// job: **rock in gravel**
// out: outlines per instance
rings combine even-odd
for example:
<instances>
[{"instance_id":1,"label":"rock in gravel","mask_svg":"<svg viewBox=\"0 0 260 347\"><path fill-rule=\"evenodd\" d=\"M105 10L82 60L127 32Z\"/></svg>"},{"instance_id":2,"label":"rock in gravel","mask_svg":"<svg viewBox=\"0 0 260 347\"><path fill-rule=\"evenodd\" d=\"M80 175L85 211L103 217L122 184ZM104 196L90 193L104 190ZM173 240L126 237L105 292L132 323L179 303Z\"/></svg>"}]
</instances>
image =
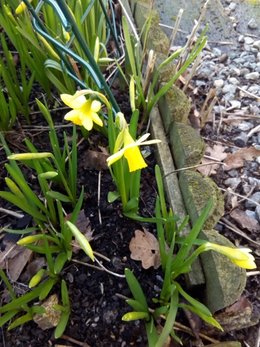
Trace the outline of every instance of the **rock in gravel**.
<instances>
[{"instance_id":1,"label":"rock in gravel","mask_svg":"<svg viewBox=\"0 0 260 347\"><path fill-rule=\"evenodd\" d=\"M230 100L229 103L231 104L231 108L234 109L240 109L241 107L241 102L237 100Z\"/></svg>"},{"instance_id":2,"label":"rock in gravel","mask_svg":"<svg viewBox=\"0 0 260 347\"><path fill-rule=\"evenodd\" d=\"M245 76L244 75L245 79L250 80L258 80L260 75L259 72L250 72L252 73L247 73Z\"/></svg>"},{"instance_id":3,"label":"rock in gravel","mask_svg":"<svg viewBox=\"0 0 260 347\"><path fill-rule=\"evenodd\" d=\"M214 87L216 87L218 89L223 87L224 85L224 80L222 79L218 79L214 81Z\"/></svg>"},{"instance_id":4,"label":"rock in gravel","mask_svg":"<svg viewBox=\"0 0 260 347\"><path fill-rule=\"evenodd\" d=\"M245 210L246 215L252 219L256 219L256 212L255 212L251 210Z\"/></svg>"},{"instance_id":5,"label":"rock in gravel","mask_svg":"<svg viewBox=\"0 0 260 347\"><path fill-rule=\"evenodd\" d=\"M235 94L235 93L237 89L237 87L231 84L227 84L223 87L222 92L225 94Z\"/></svg>"},{"instance_id":6,"label":"rock in gravel","mask_svg":"<svg viewBox=\"0 0 260 347\"><path fill-rule=\"evenodd\" d=\"M240 184L241 180L239 177L232 177L234 178L229 178L224 181L224 182L227 187L231 187L234 191L236 189L239 184Z\"/></svg>"},{"instance_id":7,"label":"rock in gravel","mask_svg":"<svg viewBox=\"0 0 260 347\"><path fill-rule=\"evenodd\" d=\"M258 28L258 25L255 19L253 17L248 23L248 28L253 29L253 30Z\"/></svg>"},{"instance_id":8,"label":"rock in gravel","mask_svg":"<svg viewBox=\"0 0 260 347\"><path fill-rule=\"evenodd\" d=\"M241 132L238 136L234 138L234 144L237 146L243 148L241 147L245 147L248 140L247 133L243 132Z\"/></svg>"},{"instance_id":9,"label":"rock in gravel","mask_svg":"<svg viewBox=\"0 0 260 347\"><path fill-rule=\"evenodd\" d=\"M251 37L248 37L248 36L244 38L244 40L245 44L249 45L253 43L254 41L255 40Z\"/></svg>"},{"instance_id":10,"label":"rock in gravel","mask_svg":"<svg viewBox=\"0 0 260 347\"><path fill-rule=\"evenodd\" d=\"M253 47L258 49L259 51L260 49L260 40L256 40L258 41L254 41L253 46Z\"/></svg>"},{"instance_id":11,"label":"rock in gravel","mask_svg":"<svg viewBox=\"0 0 260 347\"><path fill-rule=\"evenodd\" d=\"M247 208L253 208L251 207L255 208L257 205L255 204L260 204L260 191L259 191L255 193L249 197L250 199L251 200L247 200L245 204ZM254 201L249 201L252 200Z\"/></svg>"},{"instance_id":12,"label":"rock in gravel","mask_svg":"<svg viewBox=\"0 0 260 347\"><path fill-rule=\"evenodd\" d=\"M245 38L244 35L239 35L238 40L239 43L244 43L245 42Z\"/></svg>"},{"instance_id":13,"label":"rock in gravel","mask_svg":"<svg viewBox=\"0 0 260 347\"><path fill-rule=\"evenodd\" d=\"M248 131L254 127L254 125L252 123L248 122L244 121L246 122L241 122L238 126L238 128L242 131Z\"/></svg>"},{"instance_id":14,"label":"rock in gravel","mask_svg":"<svg viewBox=\"0 0 260 347\"><path fill-rule=\"evenodd\" d=\"M257 206L255 212L257 220L260 222L260 206Z\"/></svg>"}]
</instances>

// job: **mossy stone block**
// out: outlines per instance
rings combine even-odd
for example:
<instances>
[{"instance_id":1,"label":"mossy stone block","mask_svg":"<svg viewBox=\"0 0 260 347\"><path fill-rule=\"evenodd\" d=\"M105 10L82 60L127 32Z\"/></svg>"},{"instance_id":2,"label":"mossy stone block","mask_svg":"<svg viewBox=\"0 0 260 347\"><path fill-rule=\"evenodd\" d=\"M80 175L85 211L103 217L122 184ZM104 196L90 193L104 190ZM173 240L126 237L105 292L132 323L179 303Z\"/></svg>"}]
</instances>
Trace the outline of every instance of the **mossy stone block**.
<instances>
[{"instance_id":1,"label":"mossy stone block","mask_svg":"<svg viewBox=\"0 0 260 347\"><path fill-rule=\"evenodd\" d=\"M172 125L169 132L169 139L171 148L176 165L178 169L191 166L196 165L200 162L203 156L205 148L205 145L199 134L192 127L188 125L176 122L172 122Z\"/></svg>"},{"instance_id":2,"label":"mossy stone block","mask_svg":"<svg viewBox=\"0 0 260 347\"><path fill-rule=\"evenodd\" d=\"M166 83L175 75L176 71L176 65L173 63L175 62L170 62L159 70L159 83ZM165 61L168 57L168 56L169 55L158 52L156 52L155 70L158 70L159 65Z\"/></svg>"},{"instance_id":3,"label":"mossy stone block","mask_svg":"<svg viewBox=\"0 0 260 347\"><path fill-rule=\"evenodd\" d=\"M215 183L211 179L207 177L203 177L200 173L189 170L179 172L179 182L183 197L185 205L191 221L192 225L194 225L201 212L206 205L210 199L212 199L213 205L208 218L205 223L204 228L208 230L213 228L218 221L224 213L224 199L222 194Z\"/></svg>"},{"instance_id":4,"label":"mossy stone block","mask_svg":"<svg viewBox=\"0 0 260 347\"><path fill-rule=\"evenodd\" d=\"M170 47L170 43L169 39L165 33L159 26L159 24L152 21L152 23L149 29L148 35L146 43L146 48L149 50L153 50L156 52L160 52L166 54L168 53Z\"/></svg>"},{"instance_id":5,"label":"mossy stone block","mask_svg":"<svg viewBox=\"0 0 260 347\"><path fill-rule=\"evenodd\" d=\"M210 251L202 253L200 257L206 281L205 296L205 302L207 306L213 313L219 310L231 305L240 298L246 284L246 271L233 264L227 257L216 252ZM203 230L200 235L201 238L211 242L230 247L234 247L234 245L225 237L221 235L215 230Z\"/></svg>"},{"instance_id":6,"label":"mossy stone block","mask_svg":"<svg viewBox=\"0 0 260 347\"><path fill-rule=\"evenodd\" d=\"M145 23L150 16L152 25L151 26L159 27L160 18L158 12L155 10L151 9L151 8L150 4L143 3L141 2L137 2L135 6L134 13L135 22L138 29L141 31Z\"/></svg>"},{"instance_id":7,"label":"mossy stone block","mask_svg":"<svg viewBox=\"0 0 260 347\"><path fill-rule=\"evenodd\" d=\"M184 92L180 90L176 85L172 85L165 95L160 98L158 105L161 113L165 128L166 132L169 132L169 129L173 122L177 122L187 124L188 117L191 107L190 102ZM162 82L159 86L160 89L166 84Z\"/></svg>"}]
</instances>

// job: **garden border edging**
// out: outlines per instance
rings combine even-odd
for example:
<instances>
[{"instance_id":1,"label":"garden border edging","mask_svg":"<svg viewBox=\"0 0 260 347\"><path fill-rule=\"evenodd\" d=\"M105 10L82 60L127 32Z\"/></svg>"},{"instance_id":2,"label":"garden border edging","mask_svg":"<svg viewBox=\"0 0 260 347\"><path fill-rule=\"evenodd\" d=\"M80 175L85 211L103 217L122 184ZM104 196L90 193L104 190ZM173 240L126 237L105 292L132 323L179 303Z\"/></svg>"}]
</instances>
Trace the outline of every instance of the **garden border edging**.
<instances>
[{"instance_id":1,"label":"garden border edging","mask_svg":"<svg viewBox=\"0 0 260 347\"><path fill-rule=\"evenodd\" d=\"M165 96L159 101L159 108L155 107L151 114L151 130L153 137L161 139L162 143L157 146L157 161L161 168L164 178L165 188L170 205L174 212L182 217L188 213L193 225L209 198L213 198L213 208L200 236L206 240L229 246L233 244L213 228L224 213L224 202L223 197L216 184L210 179L193 170L180 171L177 178L175 164L178 169L198 164L202 159L204 152L204 142L198 134L188 123L188 116L190 109L190 104L184 93L174 85ZM205 302L213 313L232 304L239 298L245 287L246 279L246 272L233 264L224 256L211 252L207 252L201 257L202 271L199 262L188 278L191 285L205 284ZM149 15L152 15L151 28L148 38L147 49L153 49L162 62L167 56L170 44L169 39L159 26L159 13L152 8L152 0L131 0L130 4L125 0L121 0L130 17L134 18L134 22L137 28L141 29ZM172 76L174 64L170 63L160 74L159 83L163 84Z\"/></svg>"}]
</instances>

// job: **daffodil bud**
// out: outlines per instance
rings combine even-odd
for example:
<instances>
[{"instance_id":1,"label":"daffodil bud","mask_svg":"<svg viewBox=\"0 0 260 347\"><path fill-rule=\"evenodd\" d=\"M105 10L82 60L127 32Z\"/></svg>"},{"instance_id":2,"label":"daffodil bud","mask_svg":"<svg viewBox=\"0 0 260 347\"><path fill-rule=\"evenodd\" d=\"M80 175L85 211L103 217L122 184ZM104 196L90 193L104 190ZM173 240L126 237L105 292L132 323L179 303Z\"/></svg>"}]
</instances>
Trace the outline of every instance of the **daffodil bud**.
<instances>
[{"instance_id":1,"label":"daffodil bud","mask_svg":"<svg viewBox=\"0 0 260 347\"><path fill-rule=\"evenodd\" d=\"M18 15L24 12L27 7L25 3L22 1L18 6L15 11L16 14ZM32 1L33 0L29 0L30 4Z\"/></svg>"},{"instance_id":2,"label":"daffodil bud","mask_svg":"<svg viewBox=\"0 0 260 347\"><path fill-rule=\"evenodd\" d=\"M58 176L58 173L54 171L47 171L49 172L45 172L38 175L39 178L50 179L54 178L54 177Z\"/></svg>"},{"instance_id":3,"label":"daffodil bud","mask_svg":"<svg viewBox=\"0 0 260 347\"><path fill-rule=\"evenodd\" d=\"M42 279L45 273L45 269L40 269L31 279L29 283L29 288L32 288L36 286Z\"/></svg>"},{"instance_id":4,"label":"daffodil bud","mask_svg":"<svg viewBox=\"0 0 260 347\"><path fill-rule=\"evenodd\" d=\"M42 239L42 235L30 235L28 236L27 236L17 241L17 244L21 246L24 246L32 243L38 241L41 237Z\"/></svg>"},{"instance_id":5,"label":"daffodil bud","mask_svg":"<svg viewBox=\"0 0 260 347\"><path fill-rule=\"evenodd\" d=\"M116 115L115 119L115 123L117 127L121 130L124 130L128 126L123 113L122 112L118 112Z\"/></svg>"},{"instance_id":6,"label":"daffodil bud","mask_svg":"<svg viewBox=\"0 0 260 347\"><path fill-rule=\"evenodd\" d=\"M22 153L9 155L7 158L10 160L27 160L42 159L54 156L51 154L53 153L47 152L33 153L29 152L31 153Z\"/></svg>"},{"instance_id":7,"label":"daffodil bud","mask_svg":"<svg viewBox=\"0 0 260 347\"><path fill-rule=\"evenodd\" d=\"M124 315L123 314L122 320L125 321L130 321L142 319L149 319L149 314L146 312L140 312L132 311L134 312L129 312Z\"/></svg>"}]
</instances>

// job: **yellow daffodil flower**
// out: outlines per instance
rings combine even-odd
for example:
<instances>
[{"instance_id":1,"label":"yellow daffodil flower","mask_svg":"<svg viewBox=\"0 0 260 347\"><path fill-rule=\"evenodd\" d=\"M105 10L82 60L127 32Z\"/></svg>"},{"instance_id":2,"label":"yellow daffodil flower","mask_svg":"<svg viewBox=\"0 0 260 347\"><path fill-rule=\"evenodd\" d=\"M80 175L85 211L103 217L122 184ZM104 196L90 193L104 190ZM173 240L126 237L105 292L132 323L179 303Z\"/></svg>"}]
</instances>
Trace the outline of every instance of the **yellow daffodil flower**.
<instances>
[{"instance_id":1,"label":"yellow daffodil flower","mask_svg":"<svg viewBox=\"0 0 260 347\"><path fill-rule=\"evenodd\" d=\"M156 140L144 141L151 135L148 133L142 136L137 140L135 141L132 137L129 132L128 127L124 128L119 134L116 142L122 142L121 146L114 154L107 158L108 167L110 166L120 159L124 156L128 163L130 173L131 172L144 168L148 165L146 163L144 160L139 148L138 147L142 145L148 145L158 143L160 142L160 140ZM114 148L118 147L116 144Z\"/></svg>"},{"instance_id":2,"label":"yellow daffodil flower","mask_svg":"<svg viewBox=\"0 0 260 347\"><path fill-rule=\"evenodd\" d=\"M253 251L252 250L248 248L233 248L216 244L208 242L201 246L205 251L212 250L222 254L226 256L236 265L242 268L248 269L252 269L256 268L255 260L253 256L254 255L249 254Z\"/></svg>"},{"instance_id":3,"label":"yellow daffodil flower","mask_svg":"<svg viewBox=\"0 0 260 347\"><path fill-rule=\"evenodd\" d=\"M16 15L18 15L25 11L26 7L27 8L26 4L22 1L17 7L15 11ZM32 1L33 0L29 0L30 4Z\"/></svg>"},{"instance_id":4,"label":"yellow daffodil flower","mask_svg":"<svg viewBox=\"0 0 260 347\"><path fill-rule=\"evenodd\" d=\"M86 94L90 94L90 92L82 91L77 91L74 95L66 94L61 94L61 98L64 103L68 106L74 110L67 113L64 118L67 120L72 122L77 125L82 126L89 131L93 128L93 123L94 123L102 127L103 123L98 114L101 108L101 103L96 100L86 99L84 95Z\"/></svg>"}]
</instances>

